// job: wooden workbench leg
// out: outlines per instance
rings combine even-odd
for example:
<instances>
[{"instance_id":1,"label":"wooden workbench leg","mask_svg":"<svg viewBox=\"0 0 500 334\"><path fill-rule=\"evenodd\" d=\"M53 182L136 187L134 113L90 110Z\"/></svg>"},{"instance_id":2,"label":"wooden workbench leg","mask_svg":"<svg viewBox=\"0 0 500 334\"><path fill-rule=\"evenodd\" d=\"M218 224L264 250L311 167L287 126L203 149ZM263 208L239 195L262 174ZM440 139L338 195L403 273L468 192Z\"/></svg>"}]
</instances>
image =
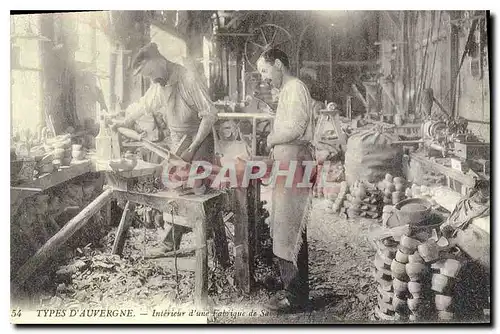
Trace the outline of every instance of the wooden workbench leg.
<instances>
[{"instance_id":1,"label":"wooden workbench leg","mask_svg":"<svg viewBox=\"0 0 500 334\"><path fill-rule=\"evenodd\" d=\"M250 218L253 233L250 236L252 243L251 252L249 255L249 260L253 265L255 255L260 253L260 238L262 226L260 206L261 199L260 194L261 188L260 190L261 180L251 180L249 186L249 190L247 196L249 196L249 201L252 201L251 211L252 213Z\"/></svg>"},{"instance_id":2,"label":"wooden workbench leg","mask_svg":"<svg viewBox=\"0 0 500 334\"><path fill-rule=\"evenodd\" d=\"M132 221L132 216L135 208L135 204L127 201L125 206L123 212L116 234L112 250L112 254L116 254L121 256L123 251L125 240L126 233Z\"/></svg>"},{"instance_id":3,"label":"wooden workbench leg","mask_svg":"<svg viewBox=\"0 0 500 334\"><path fill-rule=\"evenodd\" d=\"M227 238L223 219L222 208L222 196L217 199L217 200L210 209L211 214L210 214L212 226L211 227L213 234L213 238L215 245L215 255L219 263L223 268L227 268L229 265L229 256Z\"/></svg>"},{"instance_id":4,"label":"wooden workbench leg","mask_svg":"<svg viewBox=\"0 0 500 334\"><path fill-rule=\"evenodd\" d=\"M197 219L193 228L193 231L195 235L195 241L196 249L195 256L196 260L195 283L195 304L202 307L207 305L208 297L208 263L207 240L207 218L205 212L204 212L201 218Z\"/></svg>"},{"instance_id":5,"label":"wooden workbench leg","mask_svg":"<svg viewBox=\"0 0 500 334\"><path fill-rule=\"evenodd\" d=\"M253 231L252 220L249 213L248 192L248 189L240 188L234 190L233 201L233 210L235 213L235 223L234 230L235 235L234 239L235 255L235 281L237 286L246 293L250 293L253 285L253 256L251 236L253 235Z\"/></svg>"},{"instance_id":6,"label":"wooden workbench leg","mask_svg":"<svg viewBox=\"0 0 500 334\"><path fill-rule=\"evenodd\" d=\"M110 200L105 206L105 211L106 209L105 216L105 223L108 227L112 225L112 206L113 200Z\"/></svg>"}]
</instances>

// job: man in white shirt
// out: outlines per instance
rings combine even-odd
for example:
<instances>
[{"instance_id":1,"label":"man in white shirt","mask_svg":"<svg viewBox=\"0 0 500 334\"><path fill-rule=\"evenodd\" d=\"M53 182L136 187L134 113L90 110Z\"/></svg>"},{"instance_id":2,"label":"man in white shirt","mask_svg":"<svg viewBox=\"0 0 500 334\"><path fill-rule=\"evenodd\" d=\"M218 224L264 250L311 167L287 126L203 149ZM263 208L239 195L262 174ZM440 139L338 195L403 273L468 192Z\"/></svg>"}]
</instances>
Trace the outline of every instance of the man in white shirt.
<instances>
[{"instance_id":1,"label":"man in white shirt","mask_svg":"<svg viewBox=\"0 0 500 334\"><path fill-rule=\"evenodd\" d=\"M203 161L214 162L214 140L212 134L212 127L218 119L216 106L212 103L204 84L198 78L196 74L189 71L181 65L171 62L161 55L155 43L150 43L139 50L133 61L132 66L135 75L139 74L151 80L151 85L144 95L136 102L126 108L126 117L124 121L115 122L114 126L122 126L131 128L143 115L148 114L154 117L156 113L161 112L170 133L171 147L174 151L185 134L191 145L180 155L186 162L197 161ZM163 242L167 245L160 250L166 252L179 247L182 235L187 229L175 224Z\"/></svg>"},{"instance_id":2,"label":"man in white shirt","mask_svg":"<svg viewBox=\"0 0 500 334\"><path fill-rule=\"evenodd\" d=\"M263 80L267 80L276 88L280 90L278 105L272 131L267 139L268 147L272 148L273 159L280 162L280 170L290 170L292 160L297 162L293 187L287 187L283 178L278 177L273 190L272 207L270 216L273 244L273 252L279 259L280 272L284 290L279 292L267 305L268 309L280 312L287 312L304 308L308 301L308 257L306 227L310 212L312 199L312 186L302 187L297 184L302 182L306 173L303 162L313 162L311 144L313 137L312 106L313 101L305 84L290 73L289 62L287 55L279 49L271 49L262 54L257 63L258 68Z\"/></svg>"}]
</instances>

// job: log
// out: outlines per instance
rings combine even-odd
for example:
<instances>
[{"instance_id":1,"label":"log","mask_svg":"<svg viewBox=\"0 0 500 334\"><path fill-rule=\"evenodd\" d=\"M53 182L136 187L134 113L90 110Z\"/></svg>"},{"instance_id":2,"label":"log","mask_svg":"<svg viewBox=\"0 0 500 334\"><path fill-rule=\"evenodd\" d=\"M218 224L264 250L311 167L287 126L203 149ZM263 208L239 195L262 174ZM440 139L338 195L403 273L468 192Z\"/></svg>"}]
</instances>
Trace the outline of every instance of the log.
<instances>
[{"instance_id":1,"label":"log","mask_svg":"<svg viewBox=\"0 0 500 334\"><path fill-rule=\"evenodd\" d=\"M66 242L71 236L85 225L92 216L96 213L109 201L113 194L113 189L108 189L99 196L86 207L77 215L73 218L57 233L44 244L19 270L11 281L14 290L22 286L31 275L35 272L49 259L54 255L58 248Z\"/></svg>"}]
</instances>

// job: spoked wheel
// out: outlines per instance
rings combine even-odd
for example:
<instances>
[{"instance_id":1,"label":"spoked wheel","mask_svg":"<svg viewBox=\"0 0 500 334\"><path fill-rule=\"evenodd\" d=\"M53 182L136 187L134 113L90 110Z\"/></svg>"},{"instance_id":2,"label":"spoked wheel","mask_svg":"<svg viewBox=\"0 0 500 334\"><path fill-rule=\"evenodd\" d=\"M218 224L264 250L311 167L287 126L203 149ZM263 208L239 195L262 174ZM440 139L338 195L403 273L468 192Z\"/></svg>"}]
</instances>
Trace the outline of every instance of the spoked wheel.
<instances>
[{"instance_id":1,"label":"spoked wheel","mask_svg":"<svg viewBox=\"0 0 500 334\"><path fill-rule=\"evenodd\" d=\"M289 55L289 60L292 61L294 53L293 52L293 42L292 37L288 31L278 25L272 24L264 24L253 31L254 35L248 38L245 44L245 57L248 64L255 70L257 69L257 61L264 51L274 48L278 48Z\"/></svg>"}]
</instances>

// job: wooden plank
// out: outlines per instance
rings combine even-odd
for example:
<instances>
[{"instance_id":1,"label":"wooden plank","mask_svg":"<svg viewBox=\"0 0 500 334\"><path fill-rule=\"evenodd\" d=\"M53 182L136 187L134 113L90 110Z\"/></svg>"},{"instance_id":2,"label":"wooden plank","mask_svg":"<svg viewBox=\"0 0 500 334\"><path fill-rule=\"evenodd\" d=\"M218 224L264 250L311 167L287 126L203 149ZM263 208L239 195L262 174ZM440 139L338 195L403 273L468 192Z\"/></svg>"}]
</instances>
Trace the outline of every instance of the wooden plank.
<instances>
[{"instance_id":1,"label":"wooden plank","mask_svg":"<svg viewBox=\"0 0 500 334\"><path fill-rule=\"evenodd\" d=\"M53 187L77 177L85 174L91 172L91 165L90 160L85 160L78 163L73 164L69 166L65 166L61 167L61 170L48 174L40 178L38 178L30 182L24 183L20 185L17 185L17 187L24 188L35 188L40 189L43 191Z\"/></svg>"},{"instance_id":2,"label":"wooden plank","mask_svg":"<svg viewBox=\"0 0 500 334\"><path fill-rule=\"evenodd\" d=\"M55 254L58 248L66 242L69 238L86 224L90 218L102 208L111 198L113 193L113 189L107 189L72 219L58 232L45 243L16 273L11 281L11 283L14 289L21 287L31 275L37 271L43 264Z\"/></svg>"},{"instance_id":3,"label":"wooden plank","mask_svg":"<svg viewBox=\"0 0 500 334\"><path fill-rule=\"evenodd\" d=\"M123 248L125 243L125 239L126 233L132 221L131 216L134 212L135 204L127 201L117 230L112 250L112 254L117 254L121 256L123 251Z\"/></svg>"},{"instance_id":4,"label":"wooden plank","mask_svg":"<svg viewBox=\"0 0 500 334\"><path fill-rule=\"evenodd\" d=\"M119 200L128 201L138 204L144 205L158 210L162 212L169 212L173 206L175 209L174 215L189 218L184 220L176 221L176 224L189 227L193 227L194 223L193 216L197 221L200 216L206 214L202 212L203 204L210 205L220 200L219 197L223 194L219 192L210 194L198 195L191 194L182 196L174 192L165 191L149 194L127 191L123 189L114 189L114 197Z\"/></svg>"},{"instance_id":5,"label":"wooden plank","mask_svg":"<svg viewBox=\"0 0 500 334\"><path fill-rule=\"evenodd\" d=\"M110 174L115 174L123 178L134 178L152 175L161 172L161 165L152 163L146 162L142 160L138 160L136 167L131 171L115 172L110 168L107 161L103 161L93 160L93 171L98 172L107 172Z\"/></svg>"}]
</instances>

